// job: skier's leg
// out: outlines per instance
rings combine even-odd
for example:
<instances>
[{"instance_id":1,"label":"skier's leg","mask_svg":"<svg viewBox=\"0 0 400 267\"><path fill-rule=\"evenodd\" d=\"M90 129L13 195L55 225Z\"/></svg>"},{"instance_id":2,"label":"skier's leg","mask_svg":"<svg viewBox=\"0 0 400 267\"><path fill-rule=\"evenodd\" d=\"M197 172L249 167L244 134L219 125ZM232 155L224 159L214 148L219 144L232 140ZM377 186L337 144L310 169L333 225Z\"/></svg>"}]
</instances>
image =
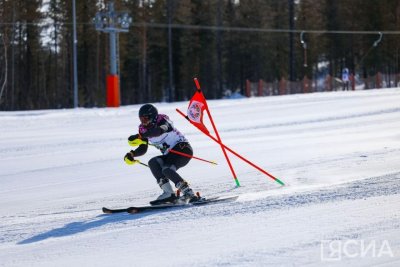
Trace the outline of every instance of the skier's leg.
<instances>
[{"instance_id":1,"label":"skier's leg","mask_svg":"<svg viewBox=\"0 0 400 267\"><path fill-rule=\"evenodd\" d=\"M163 173L162 172L162 165L164 164L163 161L162 156L157 156L159 157L153 157L153 158L149 160L148 164L151 171L154 177L156 178L157 182L157 183L161 182L159 181L165 177Z\"/></svg>"},{"instance_id":2,"label":"skier's leg","mask_svg":"<svg viewBox=\"0 0 400 267\"><path fill-rule=\"evenodd\" d=\"M165 176L166 177L176 185L178 183L184 180L183 179L176 171L177 170L175 166L176 165L167 165L163 167L162 172Z\"/></svg>"},{"instance_id":3,"label":"skier's leg","mask_svg":"<svg viewBox=\"0 0 400 267\"><path fill-rule=\"evenodd\" d=\"M176 172L178 169L183 167L187 165L191 158L180 155L170 152L169 154L165 156L164 161L164 163L162 167L162 171L163 175L173 182L176 185L180 182L184 181L182 177ZM184 153L191 156L193 153L192 149L188 143L179 143L172 149L183 153Z\"/></svg>"},{"instance_id":4,"label":"skier's leg","mask_svg":"<svg viewBox=\"0 0 400 267\"><path fill-rule=\"evenodd\" d=\"M169 179L173 182L174 182L176 187L182 194L184 198L191 202L195 201L199 199L190 187L187 181L184 180L176 171L176 169L174 165L170 166L167 166L163 168L163 174Z\"/></svg>"},{"instance_id":5,"label":"skier's leg","mask_svg":"<svg viewBox=\"0 0 400 267\"><path fill-rule=\"evenodd\" d=\"M175 192L174 191L169 181L165 176L162 171L163 161L163 156L158 156L160 157L155 157L150 160L149 162L149 166L152 172L154 177L156 178L158 184L163 191L163 193L155 200L150 202L151 205L155 205L164 203L169 202L173 202L176 198Z\"/></svg>"},{"instance_id":6,"label":"skier's leg","mask_svg":"<svg viewBox=\"0 0 400 267\"><path fill-rule=\"evenodd\" d=\"M176 171L178 169L187 165L191 158L172 153L170 152L165 159L165 163L162 169L162 173L170 180L175 183L176 188L178 188L182 193L184 197L190 201L194 201L199 198L194 194L193 190L189 186L189 185ZM193 155L193 151L188 143L180 143L172 149L189 155Z\"/></svg>"}]
</instances>

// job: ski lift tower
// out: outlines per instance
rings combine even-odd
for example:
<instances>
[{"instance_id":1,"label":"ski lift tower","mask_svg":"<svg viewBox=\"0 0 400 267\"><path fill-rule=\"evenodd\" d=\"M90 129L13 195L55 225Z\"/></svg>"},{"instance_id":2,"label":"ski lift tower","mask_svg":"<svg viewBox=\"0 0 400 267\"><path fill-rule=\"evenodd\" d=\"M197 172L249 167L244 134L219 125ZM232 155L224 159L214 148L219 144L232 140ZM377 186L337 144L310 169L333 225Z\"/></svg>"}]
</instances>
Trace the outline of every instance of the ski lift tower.
<instances>
[{"instance_id":1,"label":"ski lift tower","mask_svg":"<svg viewBox=\"0 0 400 267\"><path fill-rule=\"evenodd\" d=\"M132 19L126 11L115 11L114 6L114 2L110 1L108 4L108 10L104 11L97 12L94 21L96 30L110 34L109 35L110 57L110 72L107 76L106 85L107 94L106 92L106 103L107 107L120 107L120 97L119 78L119 74L117 70L117 33L122 32L128 32L130 23L132 23Z\"/></svg>"}]
</instances>

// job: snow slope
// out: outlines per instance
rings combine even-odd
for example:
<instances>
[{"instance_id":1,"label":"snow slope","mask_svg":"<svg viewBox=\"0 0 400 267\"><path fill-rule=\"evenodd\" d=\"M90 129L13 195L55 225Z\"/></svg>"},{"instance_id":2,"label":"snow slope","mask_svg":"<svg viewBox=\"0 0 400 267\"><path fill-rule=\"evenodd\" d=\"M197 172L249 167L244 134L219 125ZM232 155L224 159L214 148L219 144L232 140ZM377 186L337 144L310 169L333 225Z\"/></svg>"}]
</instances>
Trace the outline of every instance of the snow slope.
<instances>
[{"instance_id":1,"label":"snow slope","mask_svg":"<svg viewBox=\"0 0 400 267\"><path fill-rule=\"evenodd\" d=\"M139 165L127 166L122 158L130 149L126 138L137 131L139 105L110 109L48 110L0 113L0 266L271 266L400 266L400 88L362 91L320 93L245 99L209 101L209 105L223 142L234 150L285 182L286 186L282 187L271 179L230 154L231 160L242 186L237 189L219 146L202 134L175 112L175 108L186 110L187 102L157 104L159 111L168 115L191 142L197 156L218 161L218 167L194 160L179 172L204 196L240 194L237 202L131 215L127 214L101 215L101 206L114 208L145 204L156 197L160 192L148 169ZM140 159L145 162L159 153L150 147L148 153Z\"/></svg>"}]
</instances>

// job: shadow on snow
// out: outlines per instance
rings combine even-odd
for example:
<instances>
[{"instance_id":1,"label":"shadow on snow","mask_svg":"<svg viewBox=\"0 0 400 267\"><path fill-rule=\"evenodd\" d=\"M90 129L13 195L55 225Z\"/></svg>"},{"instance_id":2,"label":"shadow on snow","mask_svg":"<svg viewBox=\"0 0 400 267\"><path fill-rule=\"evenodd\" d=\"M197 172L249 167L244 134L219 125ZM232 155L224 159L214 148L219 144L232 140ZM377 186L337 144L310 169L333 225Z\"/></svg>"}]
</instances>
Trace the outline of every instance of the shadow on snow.
<instances>
[{"instance_id":1,"label":"shadow on snow","mask_svg":"<svg viewBox=\"0 0 400 267\"><path fill-rule=\"evenodd\" d=\"M125 213L117 214L104 214L96 216L94 220L90 220L77 222L73 222L65 225L62 227L51 230L31 237L27 239L21 241L16 244L22 245L25 244L29 244L42 241L47 239L54 238L69 236L84 232L93 229L101 227L108 224L117 223L128 221L136 220L151 215L155 213L162 213L167 211L158 210L160 211L152 211L141 214L129 214ZM174 210L179 209L177 206Z\"/></svg>"}]
</instances>

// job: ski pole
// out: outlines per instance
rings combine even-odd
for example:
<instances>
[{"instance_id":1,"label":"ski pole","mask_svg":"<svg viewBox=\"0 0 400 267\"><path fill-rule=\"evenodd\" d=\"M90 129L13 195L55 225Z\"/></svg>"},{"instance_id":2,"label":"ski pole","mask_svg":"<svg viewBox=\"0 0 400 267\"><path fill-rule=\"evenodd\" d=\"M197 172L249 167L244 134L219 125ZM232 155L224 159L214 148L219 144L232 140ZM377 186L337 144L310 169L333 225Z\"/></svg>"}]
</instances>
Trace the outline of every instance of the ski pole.
<instances>
[{"instance_id":1,"label":"ski pole","mask_svg":"<svg viewBox=\"0 0 400 267\"><path fill-rule=\"evenodd\" d=\"M216 165L218 165L215 161L211 161L204 159L191 155L178 151L171 149L169 149L169 152L183 156L190 158L196 159L201 161ZM147 144L151 146L156 147L156 146L145 141L140 139L136 139L132 141L128 141L129 145L134 146L138 146L142 144Z\"/></svg>"},{"instance_id":2,"label":"ski pole","mask_svg":"<svg viewBox=\"0 0 400 267\"><path fill-rule=\"evenodd\" d=\"M150 167L146 164L141 162L142 161L136 160L132 161L125 159L126 164L131 165L135 165L133 164L137 163L146 167Z\"/></svg>"},{"instance_id":3,"label":"ski pole","mask_svg":"<svg viewBox=\"0 0 400 267\"><path fill-rule=\"evenodd\" d=\"M218 164L214 161L211 161L196 157L196 156L191 155L178 151L171 149L169 151L176 154L190 158L196 159L202 161L212 164L216 165Z\"/></svg>"},{"instance_id":4,"label":"ski pole","mask_svg":"<svg viewBox=\"0 0 400 267\"><path fill-rule=\"evenodd\" d=\"M142 161L136 160L137 162L138 163L146 167L150 167L146 164L141 162Z\"/></svg>"}]
</instances>

